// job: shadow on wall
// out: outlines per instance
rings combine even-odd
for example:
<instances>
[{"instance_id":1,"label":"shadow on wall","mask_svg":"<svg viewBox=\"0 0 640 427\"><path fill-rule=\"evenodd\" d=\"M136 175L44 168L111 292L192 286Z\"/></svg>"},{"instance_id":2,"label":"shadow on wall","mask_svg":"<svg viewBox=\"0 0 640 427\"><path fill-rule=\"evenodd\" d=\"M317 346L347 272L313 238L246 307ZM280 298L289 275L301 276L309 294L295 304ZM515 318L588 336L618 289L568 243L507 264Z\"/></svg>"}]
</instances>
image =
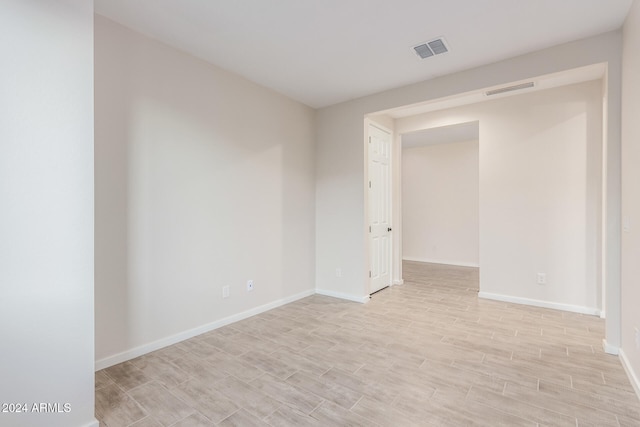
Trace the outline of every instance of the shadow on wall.
<instances>
[{"instance_id":1,"label":"shadow on wall","mask_svg":"<svg viewBox=\"0 0 640 427\"><path fill-rule=\"evenodd\" d=\"M97 16L96 21L95 103L96 271L96 359L101 360L206 325L232 315L313 290L314 223L313 110L192 57L145 38ZM230 286L230 298L222 299L222 286ZM256 288L249 294L245 283L252 279Z\"/></svg>"}]
</instances>

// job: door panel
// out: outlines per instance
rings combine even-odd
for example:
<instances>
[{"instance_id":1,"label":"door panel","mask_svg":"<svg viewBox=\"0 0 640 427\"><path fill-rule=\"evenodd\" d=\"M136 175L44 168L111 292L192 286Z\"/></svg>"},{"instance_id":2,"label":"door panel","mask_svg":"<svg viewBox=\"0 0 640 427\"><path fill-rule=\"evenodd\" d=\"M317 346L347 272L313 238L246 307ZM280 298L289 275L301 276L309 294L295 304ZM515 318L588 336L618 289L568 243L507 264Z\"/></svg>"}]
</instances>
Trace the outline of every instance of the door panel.
<instances>
[{"instance_id":1,"label":"door panel","mask_svg":"<svg viewBox=\"0 0 640 427\"><path fill-rule=\"evenodd\" d=\"M369 129L368 154L369 188L370 262L371 276L369 293L374 293L390 284L391 246L391 176L390 172L391 164L390 160L391 148L391 135L387 132L370 124Z\"/></svg>"}]
</instances>

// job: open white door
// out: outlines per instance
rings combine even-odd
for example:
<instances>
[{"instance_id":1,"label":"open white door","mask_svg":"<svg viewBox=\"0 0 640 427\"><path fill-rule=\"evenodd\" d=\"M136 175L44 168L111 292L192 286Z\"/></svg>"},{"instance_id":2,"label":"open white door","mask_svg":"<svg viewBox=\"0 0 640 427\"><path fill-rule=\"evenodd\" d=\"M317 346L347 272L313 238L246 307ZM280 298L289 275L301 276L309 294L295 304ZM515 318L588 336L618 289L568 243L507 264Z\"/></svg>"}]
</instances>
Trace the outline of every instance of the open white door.
<instances>
[{"instance_id":1,"label":"open white door","mask_svg":"<svg viewBox=\"0 0 640 427\"><path fill-rule=\"evenodd\" d=\"M368 172L369 228L370 278L369 294L373 293L390 285L391 281L390 269L391 265L391 152L391 133L370 124L368 131Z\"/></svg>"}]
</instances>

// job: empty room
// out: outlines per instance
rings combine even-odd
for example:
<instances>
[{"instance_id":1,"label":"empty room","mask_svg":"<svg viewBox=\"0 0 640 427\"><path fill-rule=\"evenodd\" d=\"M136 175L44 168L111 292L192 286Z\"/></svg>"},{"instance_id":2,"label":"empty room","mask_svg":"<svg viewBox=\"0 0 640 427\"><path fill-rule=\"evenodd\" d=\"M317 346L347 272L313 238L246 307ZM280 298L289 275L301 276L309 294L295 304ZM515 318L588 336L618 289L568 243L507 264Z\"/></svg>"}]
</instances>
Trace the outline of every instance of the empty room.
<instances>
[{"instance_id":1,"label":"empty room","mask_svg":"<svg viewBox=\"0 0 640 427\"><path fill-rule=\"evenodd\" d=\"M0 134L0 427L362 426L640 426L640 238L634 227L640 218L640 121L640 0L483 1L325 1L7 0L1 5Z\"/></svg>"}]
</instances>

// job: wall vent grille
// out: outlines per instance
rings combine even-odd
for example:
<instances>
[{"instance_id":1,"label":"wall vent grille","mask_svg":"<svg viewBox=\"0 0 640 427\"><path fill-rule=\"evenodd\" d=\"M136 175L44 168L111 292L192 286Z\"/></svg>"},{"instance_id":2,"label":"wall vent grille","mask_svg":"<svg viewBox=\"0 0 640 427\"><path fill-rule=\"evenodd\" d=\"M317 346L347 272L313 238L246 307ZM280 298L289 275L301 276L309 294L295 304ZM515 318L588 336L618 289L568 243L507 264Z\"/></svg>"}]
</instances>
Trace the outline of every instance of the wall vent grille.
<instances>
[{"instance_id":1,"label":"wall vent grille","mask_svg":"<svg viewBox=\"0 0 640 427\"><path fill-rule=\"evenodd\" d=\"M506 87L490 90L486 92L485 93L486 96L490 96L504 93L534 87L534 82L526 82L528 83L524 83Z\"/></svg>"}]
</instances>

